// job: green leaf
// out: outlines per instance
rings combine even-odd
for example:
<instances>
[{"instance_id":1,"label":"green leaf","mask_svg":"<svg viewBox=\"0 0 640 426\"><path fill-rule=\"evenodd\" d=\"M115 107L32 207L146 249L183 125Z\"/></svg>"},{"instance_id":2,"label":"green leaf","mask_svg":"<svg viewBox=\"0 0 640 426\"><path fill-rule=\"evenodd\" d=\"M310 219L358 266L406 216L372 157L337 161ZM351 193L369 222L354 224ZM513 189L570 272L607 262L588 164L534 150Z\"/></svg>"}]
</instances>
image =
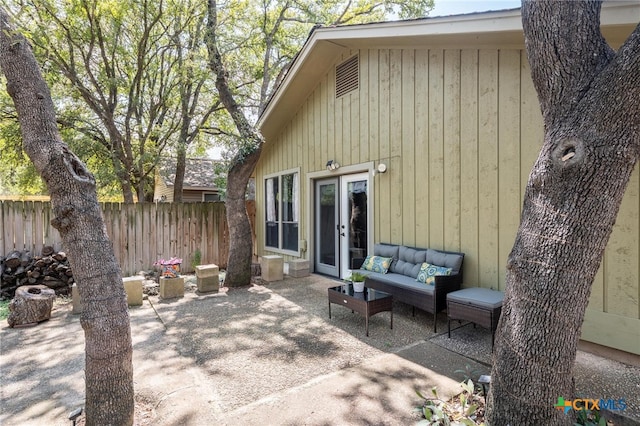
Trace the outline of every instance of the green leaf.
<instances>
[{"instance_id":1,"label":"green leaf","mask_svg":"<svg viewBox=\"0 0 640 426\"><path fill-rule=\"evenodd\" d=\"M424 407L423 412L424 417L428 420L432 419L433 413L430 408Z\"/></svg>"},{"instance_id":2,"label":"green leaf","mask_svg":"<svg viewBox=\"0 0 640 426\"><path fill-rule=\"evenodd\" d=\"M478 405L476 404L471 404L465 411L465 415L468 416L474 414L478 407Z\"/></svg>"},{"instance_id":3,"label":"green leaf","mask_svg":"<svg viewBox=\"0 0 640 426\"><path fill-rule=\"evenodd\" d=\"M461 386L467 393L472 394L474 390L474 385L472 380L470 378L465 384L464 381L461 385Z\"/></svg>"},{"instance_id":4,"label":"green leaf","mask_svg":"<svg viewBox=\"0 0 640 426\"><path fill-rule=\"evenodd\" d=\"M461 404L463 407L466 406L467 400L467 398L465 394L461 394L460 396L460 400Z\"/></svg>"}]
</instances>

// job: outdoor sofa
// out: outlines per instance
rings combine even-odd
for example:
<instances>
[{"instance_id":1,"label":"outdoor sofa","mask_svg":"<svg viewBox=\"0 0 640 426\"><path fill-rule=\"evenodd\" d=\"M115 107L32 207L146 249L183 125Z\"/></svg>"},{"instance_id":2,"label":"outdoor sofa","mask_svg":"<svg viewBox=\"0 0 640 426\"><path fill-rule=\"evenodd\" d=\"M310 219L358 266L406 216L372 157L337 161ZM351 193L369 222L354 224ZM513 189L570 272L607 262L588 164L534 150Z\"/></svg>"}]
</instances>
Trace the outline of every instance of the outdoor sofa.
<instances>
[{"instance_id":1,"label":"outdoor sofa","mask_svg":"<svg viewBox=\"0 0 640 426\"><path fill-rule=\"evenodd\" d=\"M392 294L394 300L402 302L434 314L434 332L437 332L437 313L445 309L447 294L460 289L463 281L462 265L465 253L411 247L379 243L374 246L374 254L363 258L352 259L352 269L365 269L366 278L365 283L366 287Z\"/></svg>"}]
</instances>

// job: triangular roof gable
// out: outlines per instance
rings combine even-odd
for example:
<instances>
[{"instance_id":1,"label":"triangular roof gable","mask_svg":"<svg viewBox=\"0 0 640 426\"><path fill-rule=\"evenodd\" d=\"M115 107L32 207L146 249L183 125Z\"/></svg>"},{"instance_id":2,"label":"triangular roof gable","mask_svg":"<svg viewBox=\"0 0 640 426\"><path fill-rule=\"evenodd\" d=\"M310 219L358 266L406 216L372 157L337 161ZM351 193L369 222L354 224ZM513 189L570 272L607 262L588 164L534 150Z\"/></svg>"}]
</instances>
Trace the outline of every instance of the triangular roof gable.
<instances>
[{"instance_id":1,"label":"triangular roof gable","mask_svg":"<svg viewBox=\"0 0 640 426\"><path fill-rule=\"evenodd\" d=\"M186 160L185 175L183 185L184 189L216 189L215 180L216 176L215 171L215 164L214 160L206 159L198 159L190 158ZM161 159L158 169L159 176L167 187L173 187L175 178L176 164L176 158L168 158L166 157Z\"/></svg>"},{"instance_id":2,"label":"triangular roof gable","mask_svg":"<svg viewBox=\"0 0 640 426\"><path fill-rule=\"evenodd\" d=\"M310 94L322 76L326 74L340 55L351 50L373 48L377 49L404 48L524 48L520 8L493 12L486 12L409 20L331 27L315 27L294 61L285 78L274 93L258 121L257 125L267 141L275 136L297 111ZM639 2L619 1L608 1L603 4L601 19L604 37L613 45L620 45L640 21L640 6Z\"/></svg>"}]
</instances>

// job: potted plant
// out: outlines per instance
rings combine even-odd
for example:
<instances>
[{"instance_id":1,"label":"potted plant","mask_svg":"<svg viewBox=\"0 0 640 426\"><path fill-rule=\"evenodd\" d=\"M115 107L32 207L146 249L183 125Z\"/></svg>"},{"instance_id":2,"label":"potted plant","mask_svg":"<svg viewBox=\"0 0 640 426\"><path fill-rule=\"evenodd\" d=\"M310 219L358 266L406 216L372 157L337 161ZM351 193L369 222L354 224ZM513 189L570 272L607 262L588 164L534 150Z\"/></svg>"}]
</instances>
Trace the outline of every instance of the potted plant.
<instances>
[{"instance_id":1,"label":"potted plant","mask_svg":"<svg viewBox=\"0 0 640 426\"><path fill-rule=\"evenodd\" d=\"M167 278L177 278L180 274L180 266L182 262L182 259L173 257L167 260L163 259L159 259L158 261L154 263L154 266L160 266L161 270L161 276Z\"/></svg>"},{"instance_id":2,"label":"potted plant","mask_svg":"<svg viewBox=\"0 0 640 426\"><path fill-rule=\"evenodd\" d=\"M349 276L348 281L352 282L354 288L354 292L363 292L364 290L364 283L366 276L367 275L359 272L352 272L350 278Z\"/></svg>"}]
</instances>

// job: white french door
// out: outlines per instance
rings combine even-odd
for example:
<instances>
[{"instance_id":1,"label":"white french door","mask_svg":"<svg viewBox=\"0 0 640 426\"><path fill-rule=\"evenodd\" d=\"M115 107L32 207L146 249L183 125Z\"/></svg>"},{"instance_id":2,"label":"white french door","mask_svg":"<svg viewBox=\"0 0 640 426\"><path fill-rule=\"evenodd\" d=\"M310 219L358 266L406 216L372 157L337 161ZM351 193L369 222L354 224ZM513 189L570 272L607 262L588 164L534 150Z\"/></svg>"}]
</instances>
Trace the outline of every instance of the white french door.
<instances>
[{"instance_id":1,"label":"white french door","mask_svg":"<svg viewBox=\"0 0 640 426\"><path fill-rule=\"evenodd\" d=\"M351 263L352 259L366 256L369 232L368 214L369 208L369 173L351 174L328 179L316 180L315 186L315 270L320 273L341 278L345 278L350 275Z\"/></svg>"}]
</instances>

